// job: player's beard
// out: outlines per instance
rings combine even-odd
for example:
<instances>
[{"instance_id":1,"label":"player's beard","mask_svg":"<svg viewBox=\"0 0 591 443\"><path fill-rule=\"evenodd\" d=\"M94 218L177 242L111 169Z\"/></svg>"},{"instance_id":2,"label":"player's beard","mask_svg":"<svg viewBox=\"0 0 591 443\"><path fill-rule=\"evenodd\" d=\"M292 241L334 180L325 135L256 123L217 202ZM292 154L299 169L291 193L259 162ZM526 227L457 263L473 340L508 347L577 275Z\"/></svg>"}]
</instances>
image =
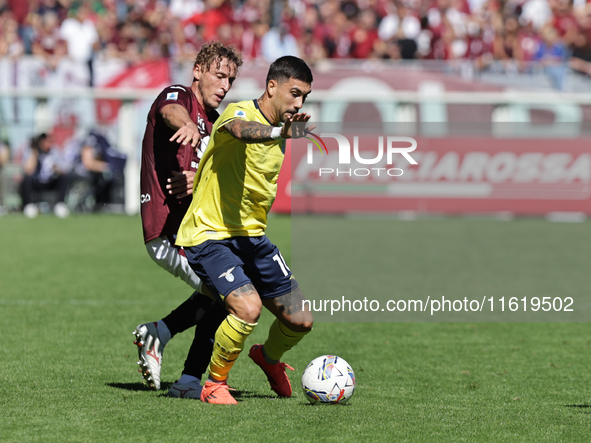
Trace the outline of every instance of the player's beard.
<instances>
[{"instance_id":1,"label":"player's beard","mask_svg":"<svg viewBox=\"0 0 591 443\"><path fill-rule=\"evenodd\" d=\"M203 89L201 85L203 84L199 83L198 87L198 91L202 99L203 104L206 111L208 112L210 111L218 108L221 102L216 102L218 101L214 98L216 94L207 95Z\"/></svg>"}]
</instances>

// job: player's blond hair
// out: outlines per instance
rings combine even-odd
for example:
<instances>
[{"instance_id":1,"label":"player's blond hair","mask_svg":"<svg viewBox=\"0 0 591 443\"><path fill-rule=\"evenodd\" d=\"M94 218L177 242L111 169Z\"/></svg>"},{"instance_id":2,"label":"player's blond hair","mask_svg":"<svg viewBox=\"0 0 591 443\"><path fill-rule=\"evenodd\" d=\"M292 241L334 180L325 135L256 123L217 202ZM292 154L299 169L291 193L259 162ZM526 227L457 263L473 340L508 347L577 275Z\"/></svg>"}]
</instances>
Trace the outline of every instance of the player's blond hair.
<instances>
[{"instance_id":1,"label":"player's blond hair","mask_svg":"<svg viewBox=\"0 0 591 443\"><path fill-rule=\"evenodd\" d=\"M198 53L194 62L194 67L198 65L206 71L209 71L211 65L215 63L219 66L223 58L227 58L229 65L234 64L236 68L236 75L240 67L243 63L241 55L238 49L233 45L224 45L219 42L210 42L203 45Z\"/></svg>"}]
</instances>

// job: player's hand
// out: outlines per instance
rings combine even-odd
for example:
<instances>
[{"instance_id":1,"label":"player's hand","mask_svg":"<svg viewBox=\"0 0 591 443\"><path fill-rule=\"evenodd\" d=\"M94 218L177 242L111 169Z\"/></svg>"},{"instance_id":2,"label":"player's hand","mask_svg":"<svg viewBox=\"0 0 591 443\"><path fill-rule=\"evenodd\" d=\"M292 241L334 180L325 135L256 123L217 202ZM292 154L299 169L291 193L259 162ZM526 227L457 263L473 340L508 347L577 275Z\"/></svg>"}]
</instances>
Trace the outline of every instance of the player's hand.
<instances>
[{"instance_id":1,"label":"player's hand","mask_svg":"<svg viewBox=\"0 0 591 443\"><path fill-rule=\"evenodd\" d=\"M186 144L190 143L193 148L196 148L199 142L201 137L197 127L193 122L189 122L177 130L177 131L169 140L172 142L176 140L178 144Z\"/></svg>"},{"instance_id":2,"label":"player's hand","mask_svg":"<svg viewBox=\"0 0 591 443\"><path fill-rule=\"evenodd\" d=\"M181 171L183 172L172 171L173 177L168 178L166 188L170 195L175 195L177 199L181 199L193 193L193 187L195 172L193 171Z\"/></svg>"},{"instance_id":3,"label":"player's hand","mask_svg":"<svg viewBox=\"0 0 591 443\"><path fill-rule=\"evenodd\" d=\"M286 139L293 138L297 139L305 136L307 132L311 131L316 128L316 125L311 125L306 128L306 122L308 122L311 116L305 113L296 113L291 118L284 122L281 132L281 136Z\"/></svg>"}]
</instances>

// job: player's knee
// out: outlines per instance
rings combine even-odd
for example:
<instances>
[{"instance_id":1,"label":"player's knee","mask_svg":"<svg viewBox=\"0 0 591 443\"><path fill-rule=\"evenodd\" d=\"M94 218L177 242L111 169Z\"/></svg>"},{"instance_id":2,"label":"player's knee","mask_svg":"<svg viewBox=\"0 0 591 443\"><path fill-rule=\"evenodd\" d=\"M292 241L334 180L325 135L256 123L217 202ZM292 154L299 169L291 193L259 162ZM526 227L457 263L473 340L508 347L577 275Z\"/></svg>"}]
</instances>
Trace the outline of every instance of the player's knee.
<instances>
[{"instance_id":1,"label":"player's knee","mask_svg":"<svg viewBox=\"0 0 591 443\"><path fill-rule=\"evenodd\" d=\"M310 332L313 328L313 320L312 313L308 312L303 312L298 315L297 314L292 316L292 322L290 328L291 329L296 332L306 333Z\"/></svg>"},{"instance_id":2,"label":"player's knee","mask_svg":"<svg viewBox=\"0 0 591 443\"><path fill-rule=\"evenodd\" d=\"M243 316L245 317L241 318L246 322L251 323L257 323L262 311L262 305L257 305L259 306L250 306L246 307L243 311Z\"/></svg>"},{"instance_id":3,"label":"player's knee","mask_svg":"<svg viewBox=\"0 0 591 443\"><path fill-rule=\"evenodd\" d=\"M302 331L307 333L310 332L313 328L313 321L307 321L309 322L305 322L301 325Z\"/></svg>"},{"instance_id":4,"label":"player's knee","mask_svg":"<svg viewBox=\"0 0 591 443\"><path fill-rule=\"evenodd\" d=\"M305 333L306 332L310 332L313 328L313 316L311 312L307 311L308 312L304 312L303 321L301 326Z\"/></svg>"},{"instance_id":5,"label":"player's knee","mask_svg":"<svg viewBox=\"0 0 591 443\"><path fill-rule=\"evenodd\" d=\"M261 314L261 309L253 306L244 306L239 309L229 310L232 314L241 320L248 323L257 323L259 318Z\"/></svg>"},{"instance_id":6,"label":"player's knee","mask_svg":"<svg viewBox=\"0 0 591 443\"><path fill-rule=\"evenodd\" d=\"M234 297L231 293L226 299L226 306L229 312L238 318L248 323L257 323L262 311L262 304L259 298Z\"/></svg>"},{"instance_id":7,"label":"player's knee","mask_svg":"<svg viewBox=\"0 0 591 443\"><path fill-rule=\"evenodd\" d=\"M302 326L306 331L306 332L310 332L313 328L313 317L311 312L306 312L306 318Z\"/></svg>"},{"instance_id":8,"label":"player's knee","mask_svg":"<svg viewBox=\"0 0 591 443\"><path fill-rule=\"evenodd\" d=\"M293 323L288 326L288 328L295 332L307 334L308 333L313 329L313 323L311 322L308 322L304 323L297 323L295 324Z\"/></svg>"}]
</instances>

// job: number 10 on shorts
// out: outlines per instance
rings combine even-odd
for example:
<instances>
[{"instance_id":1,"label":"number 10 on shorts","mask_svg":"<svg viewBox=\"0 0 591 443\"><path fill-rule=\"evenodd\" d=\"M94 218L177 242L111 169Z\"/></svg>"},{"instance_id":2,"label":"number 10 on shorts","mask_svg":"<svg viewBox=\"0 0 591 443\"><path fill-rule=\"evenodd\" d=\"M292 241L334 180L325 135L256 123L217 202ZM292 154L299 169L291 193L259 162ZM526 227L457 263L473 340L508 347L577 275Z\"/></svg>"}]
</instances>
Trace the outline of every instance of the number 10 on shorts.
<instances>
[{"instance_id":1,"label":"number 10 on shorts","mask_svg":"<svg viewBox=\"0 0 591 443\"><path fill-rule=\"evenodd\" d=\"M285 261L280 253L273 256L273 260L277 262L279 265L282 271L285 276L288 276L290 270Z\"/></svg>"}]
</instances>

